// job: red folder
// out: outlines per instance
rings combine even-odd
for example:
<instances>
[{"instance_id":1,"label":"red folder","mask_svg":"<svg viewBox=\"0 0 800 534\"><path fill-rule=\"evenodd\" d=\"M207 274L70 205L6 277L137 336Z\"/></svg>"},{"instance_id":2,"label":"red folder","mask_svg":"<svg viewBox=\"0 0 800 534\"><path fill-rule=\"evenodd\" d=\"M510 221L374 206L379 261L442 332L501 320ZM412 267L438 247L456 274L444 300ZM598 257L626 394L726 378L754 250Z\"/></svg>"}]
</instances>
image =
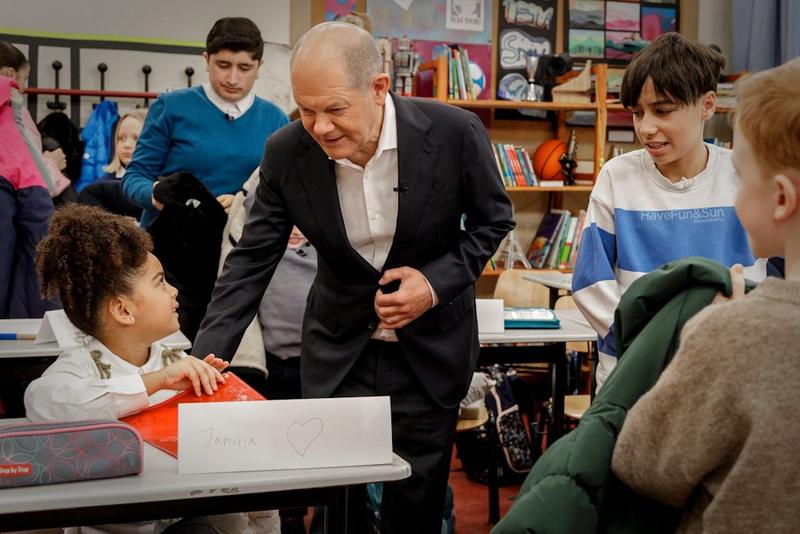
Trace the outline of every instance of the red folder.
<instances>
[{"instance_id":1,"label":"red folder","mask_svg":"<svg viewBox=\"0 0 800 534\"><path fill-rule=\"evenodd\" d=\"M177 458L178 454L178 405L185 403L196 403L265 400L262 396L233 373L224 373L226 382L219 385L218 390L212 395L195 396L194 390L185 390L170 398L133 415L120 419L137 429L145 441L152 445Z\"/></svg>"}]
</instances>

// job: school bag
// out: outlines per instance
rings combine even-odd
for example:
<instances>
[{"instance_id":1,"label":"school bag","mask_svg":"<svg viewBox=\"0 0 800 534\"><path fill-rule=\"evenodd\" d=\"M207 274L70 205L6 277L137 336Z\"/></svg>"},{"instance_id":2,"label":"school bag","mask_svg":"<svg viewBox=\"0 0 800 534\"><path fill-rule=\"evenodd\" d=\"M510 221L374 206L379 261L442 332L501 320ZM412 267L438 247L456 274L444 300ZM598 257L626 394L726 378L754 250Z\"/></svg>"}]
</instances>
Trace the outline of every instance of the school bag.
<instances>
[{"instance_id":1,"label":"school bag","mask_svg":"<svg viewBox=\"0 0 800 534\"><path fill-rule=\"evenodd\" d=\"M504 370L497 365L490 370L491 377L496 382L485 398L485 402L490 415L489 423L494 425L495 434L505 463L503 467L514 473L523 474L529 472L533 465L534 459L532 443L521 414L520 403L517 398L520 392L528 388L527 384L519 377L513 369Z\"/></svg>"},{"instance_id":2,"label":"school bag","mask_svg":"<svg viewBox=\"0 0 800 534\"><path fill-rule=\"evenodd\" d=\"M542 433L539 428L547 425L546 412L537 418L535 397L528 383L518 375L515 370L504 366L496 365L482 370L495 384L486 395L484 402L489 413L489 421L477 431L458 433L455 438L458 455L466 475L471 480L484 484L488 484L492 445L496 448L494 468L499 485L520 482L532 466L539 454ZM522 414L527 414L527 426L525 419Z\"/></svg>"}]
</instances>

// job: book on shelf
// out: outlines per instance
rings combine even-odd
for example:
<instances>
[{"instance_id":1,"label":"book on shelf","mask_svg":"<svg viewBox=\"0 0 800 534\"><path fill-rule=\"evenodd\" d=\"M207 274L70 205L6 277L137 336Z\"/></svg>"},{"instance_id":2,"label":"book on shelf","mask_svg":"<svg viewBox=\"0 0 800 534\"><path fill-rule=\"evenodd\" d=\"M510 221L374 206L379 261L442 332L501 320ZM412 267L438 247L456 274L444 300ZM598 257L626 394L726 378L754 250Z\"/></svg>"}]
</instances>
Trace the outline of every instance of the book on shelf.
<instances>
[{"instance_id":1,"label":"book on shelf","mask_svg":"<svg viewBox=\"0 0 800 534\"><path fill-rule=\"evenodd\" d=\"M520 186L537 186L539 182L533 170L530 158L524 148L510 144L496 143L492 145L494 156L504 184L509 187Z\"/></svg>"},{"instance_id":2,"label":"book on shelf","mask_svg":"<svg viewBox=\"0 0 800 534\"><path fill-rule=\"evenodd\" d=\"M572 216L567 210L563 217L556 236L548 253L544 267L550 269L557 269L562 248L565 242L566 236Z\"/></svg>"},{"instance_id":3,"label":"book on shelf","mask_svg":"<svg viewBox=\"0 0 800 534\"><path fill-rule=\"evenodd\" d=\"M583 227L585 223L586 211L581 209L579 212L576 230L573 240L573 244L565 269L570 269L574 268L583 233Z\"/></svg>"},{"instance_id":4,"label":"book on shelf","mask_svg":"<svg viewBox=\"0 0 800 534\"><path fill-rule=\"evenodd\" d=\"M472 78L470 69L468 52L459 45L451 45L448 60L448 97L452 99L469 100L475 100L477 96L472 82Z\"/></svg>"},{"instance_id":5,"label":"book on shelf","mask_svg":"<svg viewBox=\"0 0 800 534\"><path fill-rule=\"evenodd\" d=\"M569 225L565 233L563 244L559 252L559 258L556 266L560 269L566 269L568 266L568 261L575 237L576 230L578 221L578 217L571 215Z\"/></svg>"},{"instance_id":6,"label":"book on shelf","mask_svg":"<svg viewBox=\"0 0 800 534\"><path fill-rule=\"evenodd\" d=\"M528 249L528 257L532 267L537 268L568 270L573 269L579 250L586 214L585 210L580 210L578 215L573 215L566 210L553 209L544 216Z\"/></svg>"},{"instance_id":7,"label":"book on shelf","mask_svg":"<svg viewBox=\"0 0 800 534\"><path fill-rule=\"evenodd\" d=\"M528 258L533 268L543 268L553 243L557 236L560 227L565 216L568 212L565 210L554 209L545 214L530 245L528 252Z\"/></svg>"}]
</instances>

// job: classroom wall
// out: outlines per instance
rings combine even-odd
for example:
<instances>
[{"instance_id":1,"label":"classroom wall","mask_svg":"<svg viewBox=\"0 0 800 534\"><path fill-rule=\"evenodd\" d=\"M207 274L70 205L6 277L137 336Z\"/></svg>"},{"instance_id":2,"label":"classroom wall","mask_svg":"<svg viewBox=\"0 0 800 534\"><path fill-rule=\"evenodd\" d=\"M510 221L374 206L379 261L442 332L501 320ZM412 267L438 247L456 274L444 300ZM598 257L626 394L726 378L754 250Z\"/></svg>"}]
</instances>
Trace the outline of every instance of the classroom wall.
<instances>
[{"instance_id":1,"label":"classroom wall","mask_svg":"<svg viewBox=\"0 0 800 534\"><path fill-rule=\"evenodd\" d=\"M221 2L217 0L70 0L64 1L42 0L3 0L0 27L5 28L31 29L41 32L76 33L86 33L199 42L204 41L212 22L224 16L245 16L250 18L259 26L266 41L289 45L291 0L238 0L234 2Z\"/></svg>"},{"instance_id":2,"label":"classroom wall","mask_svg":"<svg viewBox=\"0 0 800 534\"><path fill-rule=\"evenodd\" d=\"M71 0L67 2L54 2L46 0L4 0L0 32L0 39L11 40L27 54L34 67L29 85L39 87L55 87L55 73L51 66L54 60L61 60L60 88L100 89L99 62L107 63L105 88L109 90L145 91L143 65L150 65L149 90L157 93L187 87L186 67L194 68L193 86L207 81L204 61L201 55L207 33L215 20L224 16L248 16L259 26L266 41L264 61L256 87L257 94L274 102L288 113L294 108L289 85L289 56L291 0L240 0L234 4L208 0L185 0L124 2L120 0ZM66 113L84 125L97 98L65 99L67 103ZM54 99L50 96L30 97L31 111L39 120L48 113L46 102ZM122 112L144 104L142 99L116 99Z\"/></svg>"},{"instance_id":3,"label":"classroom wall","mask_svg":"<svg viewBox=\"0 0 800 534\"><path fill-rule=\"evenodd\" d=\"M716 44L720 47L729 68L731 63L732 39L731 33L732 23L732 0L705 0L698 3L698 32L697 39L701 42L707 44Z\"/></svg>"}]
</instances>

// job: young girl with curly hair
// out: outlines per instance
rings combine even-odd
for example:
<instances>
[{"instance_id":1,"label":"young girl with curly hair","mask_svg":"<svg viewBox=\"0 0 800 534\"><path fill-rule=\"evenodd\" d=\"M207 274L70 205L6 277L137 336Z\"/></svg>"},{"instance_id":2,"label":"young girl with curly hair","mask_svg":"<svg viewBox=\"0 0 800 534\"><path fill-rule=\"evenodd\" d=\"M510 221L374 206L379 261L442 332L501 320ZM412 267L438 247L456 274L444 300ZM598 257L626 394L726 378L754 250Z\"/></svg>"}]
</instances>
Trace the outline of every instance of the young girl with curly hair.
<instances>
[{"instance_id":1,"label":"young girl with curly hair","mask_svg":"<svg viewBox=\"0 0 800 534\"><path fill-rule=\"evenodd\" d=\"M34 420L69 420L106 417L119 418L135 413L182 390L192 388L196 395L213 393L224 379L220 373L228 363L211 355L202 360L190 357L181 351L169 349L156 342L178 330L177 290L166 282L160 262L151 252L152 244L149 236L130 220L95 207L72 204L57 211L47 235L39 244L37 250L37 266L44 295L60 299L69 320L86 335L83 346L64 352L25 392L25 405L28 417Z\"/></svg>"}]
</instances>

